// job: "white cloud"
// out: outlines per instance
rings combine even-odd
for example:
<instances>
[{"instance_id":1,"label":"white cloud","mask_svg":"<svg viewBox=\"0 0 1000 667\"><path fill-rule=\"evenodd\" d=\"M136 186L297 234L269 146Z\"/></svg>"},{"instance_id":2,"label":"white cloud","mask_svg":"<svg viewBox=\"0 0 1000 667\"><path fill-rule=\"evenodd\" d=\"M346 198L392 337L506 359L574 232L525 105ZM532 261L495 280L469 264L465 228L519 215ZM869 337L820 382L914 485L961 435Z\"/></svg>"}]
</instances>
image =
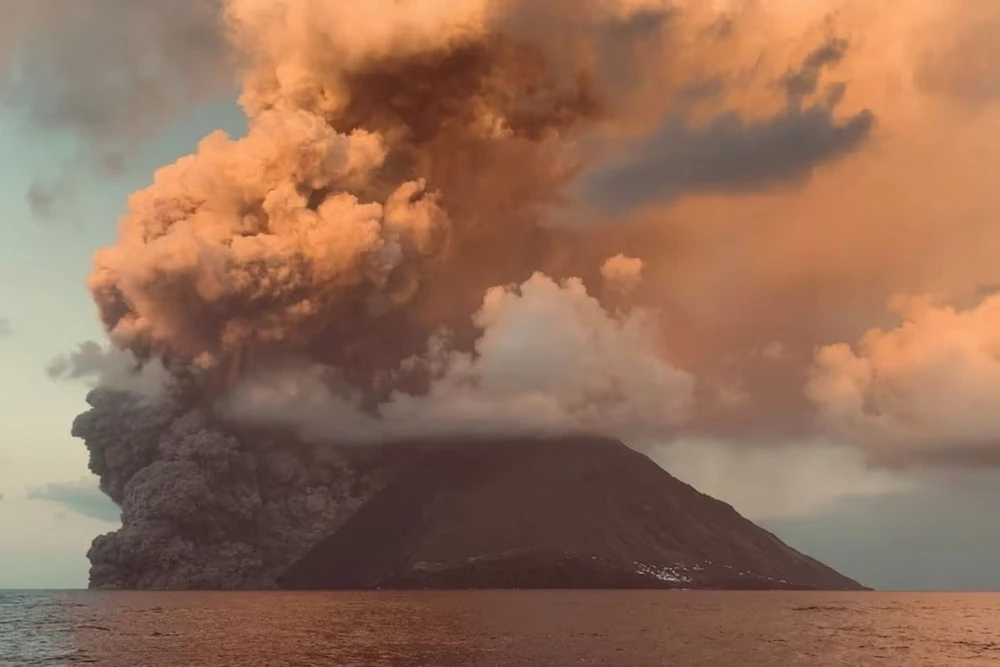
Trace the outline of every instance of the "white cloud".
<instances>
[{"instance_id":1,"label":"white cloud","mask_svg":"<svg viewBox=\"0 0 1000 667\"><path fill-rule=\"evenodd\" d=\"M904 320L893 330L871 329L855 345L837 344L819 349L806 393L818 407L822 424L837 437L860 444L876 456L893 461L936 460L969 463L1000 459L1000 346L1000 295L994 295L965 310L935 303L929 299L899 299L894 305Z\"/></svg>"},{"instance_id":2,"label":"white cloud","mask_svg":"<svg viewBox=\"0 0 1000 667\"><path fill-rule=\"evenodd\" d=\"M332 392L321 369L297 370L254 378L237 388L223 407L225 413L244 422L278 424L295 427L306 439L362 439L483 434L496 435L546 435L579 432L626 437L670 434L690 417L693 407L694 379L687 373L674 367L660 353L655 320L642 310L610 315L587 291L577 278L558 283L539 273L518 287L495 287L488 291L474 321L484 331L473 354L451 351L442 343L414 363L425 366L433 378L428 394L416 396L398 393L380 409L381 420L361 413L350 399Z\"/></svg>"}]
</instances>

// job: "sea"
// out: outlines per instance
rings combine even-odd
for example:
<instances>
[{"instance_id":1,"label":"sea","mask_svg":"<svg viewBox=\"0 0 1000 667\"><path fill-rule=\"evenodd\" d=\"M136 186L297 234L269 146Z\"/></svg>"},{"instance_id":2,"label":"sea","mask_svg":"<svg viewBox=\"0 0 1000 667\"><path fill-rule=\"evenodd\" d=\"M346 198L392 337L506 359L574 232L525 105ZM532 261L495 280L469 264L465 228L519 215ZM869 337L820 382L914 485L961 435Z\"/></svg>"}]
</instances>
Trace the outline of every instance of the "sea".
<instances>
[{"instance_id":1,"label":"sea","mask_svg":"<svg viewBox=\"0 0 1000 667\"><path fill-rule=\"evenodd\" d=\"M9 667L96 665L102 667L214 667L489 666L534 667L584 665L699 667L815 667L836 666L973 667L1000 666L1000 594L620 591L487 591L481 592L255 593L32 591L0 593L0 666Z\"/></svg>"}]
</instances>

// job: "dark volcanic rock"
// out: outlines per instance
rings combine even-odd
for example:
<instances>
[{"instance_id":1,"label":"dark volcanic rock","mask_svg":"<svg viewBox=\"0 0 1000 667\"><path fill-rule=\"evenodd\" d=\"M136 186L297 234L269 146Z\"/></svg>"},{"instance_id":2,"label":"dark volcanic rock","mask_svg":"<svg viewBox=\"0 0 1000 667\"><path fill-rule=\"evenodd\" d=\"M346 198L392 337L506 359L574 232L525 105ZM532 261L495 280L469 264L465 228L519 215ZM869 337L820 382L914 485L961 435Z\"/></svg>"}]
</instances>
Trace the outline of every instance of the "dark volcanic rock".
<instances>
[{"instance_id":1,"label":"dark volcanic rock","mask_svg":"<svg viewBox=\"0 0 1000 667\"><path fill-rule=\"evenodd\" d=\"M285 587L311 589L406 588L688 588L767 589L862 589L860 585L793 549L743 517L730 506L705 495L673 477L644 456L611 439L565 438L539 441L501 441L399 447L388 454L396 458L394 479L335 532L289 569L280 581Z\"/></svg>"}]
</instances>

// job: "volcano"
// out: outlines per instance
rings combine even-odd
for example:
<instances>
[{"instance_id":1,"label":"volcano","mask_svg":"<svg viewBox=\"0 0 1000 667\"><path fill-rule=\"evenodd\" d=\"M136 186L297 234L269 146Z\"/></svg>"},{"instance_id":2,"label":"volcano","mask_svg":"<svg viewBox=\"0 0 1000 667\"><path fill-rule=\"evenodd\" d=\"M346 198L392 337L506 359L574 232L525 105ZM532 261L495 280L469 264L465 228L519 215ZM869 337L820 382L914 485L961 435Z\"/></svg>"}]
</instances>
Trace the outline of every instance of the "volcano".
<instances>
[{"instance_id":1,"label":"volcano","mask_svg":"<svg viewBox=\"0 0 1000 667\"><path fill-rule=\"evenodd\" d=\"M676 479L645 456L612 439L576 437L541 440L514 439L409 445L386 449L392 471L386 484L339 528L291 566L278 581L283 587L297 589L643 588L861 590L863 586L790 547L725 504Z\"/></svg>"}]
</instances>

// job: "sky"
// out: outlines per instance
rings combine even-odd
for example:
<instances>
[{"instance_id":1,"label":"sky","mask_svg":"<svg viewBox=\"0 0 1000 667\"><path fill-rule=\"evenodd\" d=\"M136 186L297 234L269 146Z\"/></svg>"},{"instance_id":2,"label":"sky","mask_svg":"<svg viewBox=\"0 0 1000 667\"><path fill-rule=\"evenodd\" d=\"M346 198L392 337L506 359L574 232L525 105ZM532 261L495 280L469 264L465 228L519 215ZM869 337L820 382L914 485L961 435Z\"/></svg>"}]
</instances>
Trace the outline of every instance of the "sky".
<instances>
[{"instance_id":1,"label":"sky","mask_svg":"<svg viewBox=\"0 0 1000 667\"><path fill-rule=\"evenodd\" d=\"M987 454L995 442L990 402L1000 397L990 363L992 337L978 338L975 331L999 331L989 309L971 310L968 319L949 320L947 311L911 304L906 327L891 319L824 325L824 352L809 391L835 428L749 447L726 434L699 433L673 442L647 442L646 449L664 468L708 494L721 498L790 544L867 585L883 589L1000 590L994 555L1000 547L1000 516L995 511L1000 478ZM87 585L86 550L94 536L116 529L118 509L102 495L87 468L87 450L69 434L72 419L84 409L85 384L52 379L45 371L53 359L104 335L85 284L95 250L114 242L128 194L148 184L155 169L193 151L200 138L218 127L240 135L246 123L231 94L220 92L209 67L213 45L206 39L192 60L169 74L184 83L153 110L125 94L116 114L81 128L39 112L61 96L80 104L93 101L42 66L15 97L6 78L0 107L0 212L0 367L5 371L0 394L0 588L78 588ZM993 186L1000 164L1000 58L992 58L975 25L1000 25L999 13L974 10L949 13L929 43L948 54L919 69L921 96L900 90L893 76L898 44L917 32L915 17L882 12L848 66L854 99L868 97L879 119L876 138L848 164L762 200L712 197L679 203L694 244L715 242L726 234L741 234L739 216L760 218L760 231L694 270L680 258L649 277L654 281L682 277L685 284L668 295L679 302L712 292L720 309L740 314L739 298L716 295L723 274L737 266L750 272L745 283L790 298L782 314L828 297L821 281L830 279L839 298L860 300L864 283L885 285L885 292L942 292L968 299L995 282L1000 201ZM843 382L859 366L872 369L869 385L885 378L899 382L864 399L877 400L902 386L905 408L929 417L922 432L898 434L899 422L872 420ZM71 47L51 59L26 60L53 68L81 67L76 78L110 73L105 96L126 93L142 81L114 52L107 61L75 61ZM653 150L621 172L636 192L606 200L620 208L644 199L642 174L671 172ZM954 331L968 353L932 364L904 363L934 355L939 330ZM798 295L787 278L807 264L819 266L818 278ZM683 155L701 155L698 142L688 151L669 125L657 137ZM881 324L869 347L836 347ZM969 464L936 465L969 443ZM778 330L783 319L763 301L759 308ZM622 178L593 181L620 194ZM682 172L671 183L680 190L693 185ZM19 18L45 26L44 11ZM728 221L715 228L694 226L721 217ZM690 345L691 331L677 333L679 346ZM898 416L891 401L881 406L884 415ZM164 35L187 25L163 23ZM99 159L80 156L97 144ZM796 228L798 218L809 218L813 227ZM915 444L900 456L899 439ZM851 279L836 283L828 276L849 274ZM909 4L917 14L931 2ZM52 30L77 35L61 23ZM131 124L136 113L149 124ZM727 396L743 395L738 385Z\"/></svg>"},{"instance_id":2,"label":"sky","mask_svg":"<svg viewBox=\"0 0 1000 667\"><path fill-rule=\"evenodd\" d=\"M246 121L233 103L213 103L193 110L141 150L128 170L112 178L95 179L76 193L56 219L38 219L25 196L39 175L58 171L73 152L74 137L28 128L17 113L7 112L0 122L0 137L6 150L0 158L0 171L6 184L0 194L5 219L0 227L0 309L6 324L0 343L0 363L8 375L0 387L3 421L0 438L0 588L86 588L88 564L85 555L92 538L118 526L118 509L98 491L97 480L87 469L87 450L68 433L74 417L85 409L86 385L53 381L46 372L48 364L83 341L102 338L103 333L84 282L91 269L93 251L114 240L117 219L124 210L127 194L149 181L153 168L191 151L205 134L220 127L239 135Z\"/></svg>"}]
</instances>

